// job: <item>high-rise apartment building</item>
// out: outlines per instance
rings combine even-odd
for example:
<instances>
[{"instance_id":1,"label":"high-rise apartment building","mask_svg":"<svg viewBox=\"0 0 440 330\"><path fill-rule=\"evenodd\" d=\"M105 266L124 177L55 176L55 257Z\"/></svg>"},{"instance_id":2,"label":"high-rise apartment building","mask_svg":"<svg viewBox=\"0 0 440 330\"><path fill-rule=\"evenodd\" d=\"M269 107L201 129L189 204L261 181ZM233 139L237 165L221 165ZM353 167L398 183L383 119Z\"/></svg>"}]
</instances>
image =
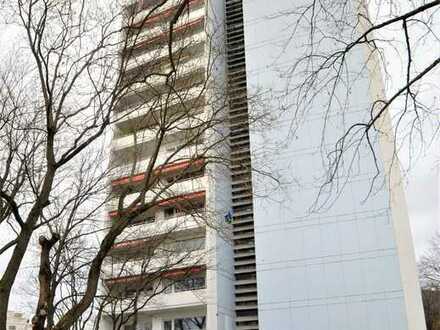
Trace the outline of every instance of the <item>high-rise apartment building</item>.
<instances>
[{"instance_id":1,"label":"high-rise apartment building","mask_svg":"<svg viewBox=\"0 0 440 330\"><path fill-rule=\"evenodd\" d=\"M292 5L292 1L234 0L190 0L170 33L170 23L180 8L181 1L142 0L131 3L125 8L133 19L133 36L123 56L128 56L127 78L139 79L139 90L135 89L120 102L112 150L112 166L114 170L111 187L115 200L110 203L109 221L119 221L146 181L151 179L156 184L141 202L155 199L155 206L133 219L113 248L105 271L104 290L128 301L116 300L107 307L101 324L108 329L122 321L127 329L172 330L197 329L220 330L316 330L406 330L424 329L424 322L414 256L403 192L398 180L398 169L390 160L392 144L386 135L373 143L379 159L379 167L391 169L378 178L366 148L360 148L356 162L339 182L344 186L330 206L313 213L309 211L320 191L325 167L322 162L323 133L328 143L334 142L349 125L369 115L361 111L381 89L377 73L357 77L352 87L347 110L339 116L326 117L323 110L326 106L317 96L307 119L292 133L292 115L280 105L280 98L263 98L285 88L279 74L285 64L294 59L305 44L303 40L292 40L287 46L282 42L288 39L285 18L278 13ZM261 103L269 111L271 119L258 122ZM349 65L362 66L366 54L361 50ZM365 199L373 178L384 183ZM262 103L248 101L263 90L272 93L263 93ZM150 164L155 178L146 179L144 173ZM164 136L160 135L162 125L171 123ZM331 198L331 193L323 190L320 196ZM120 194L126 195L123 203L118 203ZM158 138L162 144L156 156Z\"/></svg>"}]
</instances>

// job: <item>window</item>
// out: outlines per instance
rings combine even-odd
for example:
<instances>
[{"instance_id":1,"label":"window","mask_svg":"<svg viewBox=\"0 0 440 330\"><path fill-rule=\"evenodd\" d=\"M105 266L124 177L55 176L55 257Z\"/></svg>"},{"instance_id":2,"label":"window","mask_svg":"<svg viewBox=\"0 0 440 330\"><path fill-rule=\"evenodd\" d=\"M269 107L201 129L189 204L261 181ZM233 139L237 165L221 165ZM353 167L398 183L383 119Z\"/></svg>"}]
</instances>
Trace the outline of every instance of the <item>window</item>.
<instances>
[{"instance_id":1,"label":"window","mask_svg":"<svg viewBox=\"0 0 440 330\"><path fill-rule=\"evenodd\" d=\"M204 213L204 209L205 205L204 206L204 201L193 201L189 202L186 202L179 205L178 207L174 206L170 206L163 209L164 211L164 215L165 219L168 219L180 216L189 215L193 214L192 215L196 216Z\"/></svg>"},{"instance_id":2,"label":"window","mask_svg":"<svg viewBox=\"0 0 440 330\"><path fill-rule=\"evenodd\" d=\"M205 240L202 236L201 238L196 238L179 241L176 242L172 244L170 244L169 249L175 251L182 251L189 252L194 251L201 250L205 248Z\"/></svg>"},{"instance_id":3,"label":"window","mask_svg":"<svg viewBox=\"0 0 440 330\"><path fill-rule=\"evenodd\" d=\"M151 223L155 221L155 217L154 216L150 216L144 217L146 216L142 216L135 218L131 220L130 221L129 226L136 226L144 224Z\"/></svg>"},{"instance_id":4,"label":"window","mask_svg":"<svg viewBox=\"0 0 440 330\"><path fill-rule=\"evenodd\" d=\"M139 0L139 6L142 10L143 9L147 8L157 3L159 3L159 1L157 0Z\"/></svg>"},{"instance_id":5,"label":"window","mask_svg":"<svg viewBox=\"0 0 440 330\"><path fill-rule=\"evenodd\" d=\"M163 324L163 329L166 330L202 330L206 329L206 318L205 316L202 316L198 317L192 317L186 318L174 319L174 321L170 320L164 321Z\"/></svg>"},{"instance_id":6,"label":"window","mask_svg":"<svg viewBox=\"0 0 440 330\"><path fill-rule=\"evenodd\" d=\"M194 251L203 250L205 247L205 239L202 237L195 237L197 238L193 238L182 240L167 243L160 247L163 251L170 252L190 252Z\"/></svg>"},{"instance_id":7,"label":"window","mask_svg":"<svg viewBox=\"0 0 440 330\"><path fill-rule=\"evenodd\" d=\"M201 274L197 274L186 277L182 279L175 280L169 279L164 280L163 285L164 289L163 293L168 294L174 292L180 292L196 290L204 289L206 286L205 273Z\"/></svg>"},{"instance_id":8,"label":"window","mask_svg":"<svg viewBox=\"0 0 440 330\"><path fill-rule=\"evenodd\" d=\"M190 317L192 318L175 319L174 322L174 330L188 330L205 329L205 323L206 317Z\"/></svg>"},{"instance_id":9,"label":"window","mask_svg":"<svg viewBox=\"0 0 440 330\"><path fill-rule=\"evenodd\" d=\"M171 321L167 320L169 321L164 321L164 330L172 330L172 321Z\"/></svg>"},{"instance_id":10,"label":"window","mask_svg":"<svg viewBox=\"0 0 440 330\"><path fill-rule=\"evenodd\" d=\"M141 292L146 294L148 295L152 295L154 292L154 288L150 285L147 286L143 288L130 287L126 288L124 295L124 296L128 297L132 297L140 294ZM132 330L130 329L125 329L128 330Z\"/></svg>"},{"instance_id":11,"label":"window","mask_svg":"<svg viewBox=\"0 0 440 330\"><path fill-rule=\"evenodd\" d=\"M173 207L169 207L169 208L164 209L164 214L165 218L169 218L173 217L176 211L177 210Z\"/></svg>"},{"instance_id":12,"label":"window","mask_svg":"<svg viewBox=\"0 0 440 330\"><path fill-rule=\"evenodd\" d=\"M172 281L168 279L164 279L162 282L162 285L163 291L161 291L165 294L169 294L172 293L173 289L173 285Z\"/></svg>"},{"instance_id":13,"label":"window","mask_svg":"<svg viewBox=\"0 0 440 330\"><path fill-rule=\"evenodd\" d=\"M185 172L184 173L180 173L170 176L169 175L166 179L167 183L175 183L182 182L187 180L199 178L204 176L204 168L201 168L194 171L185 170Z\"/></svg>"},{"instance_id":14,"label":"window","mask_svg":"<svg viewBox=\"0 0 440 330\"><path fill-rule=\"evenodd\" d=\"M178 209L175 207L169 207L164 209L164 215L166 219L168 219L179 216L184 215L184 213L183 211Z\"/></svg>"},{"instance_id":15,"label":"window","mask_svg":"<svg viewBox=\"0 0 440 330\"><path fill-rule=\"evenodd\" d=\"M179 292L197 290L205 288L205 277L204 275L201 275L197 276L193 276L182 279L175 282L174 286L174 290L175 292Z\"/></svg>"},{"instance_id":16,"label":"window","mask_svg":"<svg viewBox=\"0 0 440 330\"><path fill-rule=\"evenodd\" d=\"M188 141L187 142L178 144L179 145L166 146L166 152L172 153L178 151L179 149L179 151L187 147L195 146L203 144L204 141L202 137L198 137L198 138Z\"/></svg>"}]
</instances>

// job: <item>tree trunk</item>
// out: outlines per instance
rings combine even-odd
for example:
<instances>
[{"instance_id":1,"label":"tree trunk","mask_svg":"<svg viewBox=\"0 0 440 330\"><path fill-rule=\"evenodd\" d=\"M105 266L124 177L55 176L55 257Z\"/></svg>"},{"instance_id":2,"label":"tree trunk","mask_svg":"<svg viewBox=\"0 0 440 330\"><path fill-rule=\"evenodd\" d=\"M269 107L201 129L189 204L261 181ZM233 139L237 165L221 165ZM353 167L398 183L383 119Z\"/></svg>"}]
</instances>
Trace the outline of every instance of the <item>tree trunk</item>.
<instances>
[{"instance_id":1,"label":"tree trunk","mask_svg":"<svg viewBox=\"0 0 440 330\"><path fill-rule=\"evenodd\" d=\"M32 320L32 324L33 330L45 330L45 323L49 312L50 302L53 295L52 289L50 285L52 281L52 273L50 265L50 252L55 243L59 240L59 235L53 234L51 239L49 240L42 236L39 239L39 243L41 247L40 263L39 276L39 298L35 315Z\"/></svg>"},{"instance_id":2,"label":"tree trunk","mask_svg":"<svg viewBox=\"0 0 440 330\"><path fill-rule=\"evenodd\" d=\"M22 260L26 251L29 242L31 237L32 231L25 225L22 229L18 239L17 244L10 259L7 267L0 281L0 330L6 330L7 313L9 304L10 293L20 266Z\"/></svg>"}]
</instances>

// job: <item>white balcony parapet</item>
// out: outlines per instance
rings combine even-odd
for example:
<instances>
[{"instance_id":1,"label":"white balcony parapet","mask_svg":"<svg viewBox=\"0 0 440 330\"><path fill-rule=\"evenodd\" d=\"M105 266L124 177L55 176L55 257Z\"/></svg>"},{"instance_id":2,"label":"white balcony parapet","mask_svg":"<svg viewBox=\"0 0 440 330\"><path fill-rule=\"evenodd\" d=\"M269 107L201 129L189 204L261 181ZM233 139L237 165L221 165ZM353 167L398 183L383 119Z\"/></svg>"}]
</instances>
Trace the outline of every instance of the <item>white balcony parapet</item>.
<instances>
[{"instance_id":1,"label":"white balcony parapet","mask_svg":"<svg viewBox=\"0 0 440 330\"><path fill-rule=\"evenodd\" d=\"M157 135L156 127L153 129L148 129L140 130L135 133L124 137L118 138L113 139L112 144L112 150L118 150L136 146L137 145L143 144L151 142L155 140ZM191 128L196 128L206 121L207 115L206 113L201 113L188 118L184 118L179 120L172 124L172 128L166 132L167 137L170 137L181 132L188 132Z\"/></svg>"},{"instance_id":2,"label":"white balcony parapet","mask_svg":"<svg viewBox=\"0 0 440 330\"><path fill-rule=\"evenodd\" d=\"M110 279L126 278L132 276L138 276L157 273L155 272L169 271L175 269L196 267L206 265L208 252L204 249L194 251L177 253L164 257L146 257L145 260L141 259L127 260L122 262L114 263L108 262L104 264L102 268L105 278Z\"/></svg>"},{"instance_id":3,"label":"white balcony parapet","mask_svg":"<svg viewBox=\"0 0 440 330\"><path fill-rule=\"evenodd\" d=\"M163 58L167 58L169 55L168 51L168 47L161 47L154 45L150 47L145 49L139 48L133 56L127 61L126 71L131 70L140 65ZM192 46L199 44L205 43L207 39L207 34L203 31L196 32L188 37L180 40L176 40L173 46L173 51L175 55L178 52L182 52L188 49Z\"/></svg>"},{"instance_id":4,"label":"white balcony parapet","mask_svg":"<svg viewBox=\"0 0 440 330\"><path fill-rule=\"evenodd\" d=\"M153 101L147 102L138 106L134 108L128 108L119 112L115 113L114 120L117 124L121 124L128 121L152 114L159 111L161 102L157 98ZM200 98L205 88L204 86L196 86L185 91L185 101ZM177 95L173 96L166 101L164 97L162 102L168 102L166 106L168 109L182 104L182 99Z\"/></svg>"},{"instance_id":5,"label":"white balcony parapet","mask_svg":"<svg viewBox=\"0 0 440 330\"><path fill-rule=\"evenodd\" d=\"M146 84L145 82L139 83L135 83L130 86L130 92L127 92L116 107L115 111L120 112L129 109L137 108L144 104L151 102L157 102L165 96L167 97L178 94L181 98L187 92L201 85L205 82L206 70L206 66L200 66L196 68L192 68L188 73L179 75L174 83L173 82L172 88L159 81L154 84Z\"/></svg>"},{"instance_id":6,"label":"white balcony parapet","mask_svg":"<svg viewBox=\"0 0 440 330\"><path fill-rule=\"evenodd\" d=\"M125 69L128 76L129 77L133 75L137 69L140 69L145 66L149 71L146 72L153 72L151 68L156 68L171 64L170 63L169 50L164 47L160 47L160 48L149 51L142 52L142 53L128 59ZM181 64L193 58L200 58L205 57L205 34L201 32L197 32L192 37L177 42L173 47L173 57L175 61Z\"/></svg>"},{"instance_id":7,"label":"white balcony parapet","mask_svg":"<svg viewBox=\"0 0 440 330\"><path fill-rule=\"evenodd\" d=\"M155 168L156 168L165 164L169 164L173 162L192 159L197 155L197 149L201 150L195 146L190 146L183 148L177 152L171 157L174 151L179 146L178 142L177 144L164 145L163 148L164 150L159 153L155 162ZM129 176L132 176L144 172L148 167L149 163L151 159L148 158L138 162L135 166L132 163L121 166L116 167L112 169L109 178L113 180Z\"/></svg>"},{"instance_id":8,"label":"white balcony parapet","mask_svg":"<svg viewBox=\"0 0 440 330\"><path fill-rule=\"evenodd\" d=\"M152 222L126 228L123 233L119 235L115 242L116 246L118 246L117 244L129 241L131 242L139 240L144 240L161 235L173 233L174 234L180 232L197 231L206 226L206 221L203 214L195 214L193 215L189 215L179 216L168 219L159 220Z\"/></svg>"},{"instance_id":9,"label":"white balcony parapet","mask_svg":"<svg viewBox=\"0 0 440 330\"><path fill-rule=\"evenodd\" d=\"M130 91L125 95L125 99L135 98L139 100L140 104L136 102L132 105L128 105L127 109L143 107L147 105L157 106L159 100L164 98L164 95L169 98L171 96L176 95L182 102L182 98L186 100L192 97L194 89L200 89L203 83L208 64L206 58L201 58L177 66L177 74L176 79L171 88L166 86L166 79L163 74L167 72L156 72L145 81L134 83L130 86ZM188 87L180 87L178 83L187 83ZM126 110L122 108L122 112Z\"/></svg>"},{"instance_id":10,"label":"white balcony parapet","mask_svg":"<svg viewBox=\"0 0 440 330\"><path fill-rule=\"evenodd\" d=\"M208 188L208 176L203 176L205 177L201 177L172 184L169 188L164 189L164 186L159 186L153 190L147 192L145 198L145 203L147 203L155 198L159 200L167 199L197 192L204 191ZM140 193L135 193L125 196L124 203L123 207L124 209L130 206L138 197ZM115 197L116 198L111 199L108 206L111 210L115 210L118 208L119 198Z\"/></svg>"},{"instance_id":11,"label":"white balcony parapet","mask_svg":"<svg viewBox=\"0 0 440 330\"><path fill-rule=\"evenodd\" d=\"M138 33L131 37L129 41L137 43L143 42L145 40L150 38L154 38L154 37L164 33L169 33L169 22L164 20L157 22L153 28L149 28L147 27L143 29ZM189 12L189 15L182 16L178 22L174 27L174 29L178 29L184 27L192 22L199 20L205 16L205 7L201 7L196 9Z\"/></svg>"},{"instance_id":12,"label":"white balcony parapet","mask_svg":"<svg viewBox=\"0 0 440 330\"><path fill-rule=\"evenodd\" d=\"M196 307L206 305L207 299L206 289L199 289L190 291L178 292L166 294L160 294L154 297L146 304L140 308L137 309L138 312L150 312L184 308L192 307ZM127 303L122 303L121 306L117 305L122 311L127 311L127 306L133 306L129 305L130 299L128 299ZM114 312L115 306L107 305L103 309L110 313ZM139 301L142 302L142 294L139 299Z\"/></svg>"},{"instance_id":13,"label":"white balcony parapet","mask_svg":"<svg viewBox=\"0 0 440 330\"><path fill-rule=\"evenodd\" d=\"M149 12L151 12L151 6L150 8L146 8L139 10L133 18L133 22L134 24L138 23L143 20L145 16L150 13L150 16L150 17L154 15ZM169 0L171 1L167 1L156 10L158 14L176 6L179 2L178 0ZM135 6L137 7L139 2L138 0L134 1L127 1L126 7Z\"/></svg>"},{"instance_id":14,"label":"white balcony parapet","mask_svg":"<svg viewBox=\"0 0 440 330\"><path fill-rule=\"evenodd\" d=\"M176 64L177 79L182 78L184 79L189 76L191 72L195 72L200 71L207 68L208 63L206 57L196 57L196 58L181 64ZM154 70L151 72L146 71L146 74L152 74L146 81L138 84L134 84L130 87L135 91L140 90L146 86L151 86L151 88L158 89L160 86L165 84L166 78L162 75L167 73L165 68L165 70ZM135 66L142 66L143 62L137 61ZM171 67L170 65L169 71L171 71Z\"/></svg>"}]
</instances>

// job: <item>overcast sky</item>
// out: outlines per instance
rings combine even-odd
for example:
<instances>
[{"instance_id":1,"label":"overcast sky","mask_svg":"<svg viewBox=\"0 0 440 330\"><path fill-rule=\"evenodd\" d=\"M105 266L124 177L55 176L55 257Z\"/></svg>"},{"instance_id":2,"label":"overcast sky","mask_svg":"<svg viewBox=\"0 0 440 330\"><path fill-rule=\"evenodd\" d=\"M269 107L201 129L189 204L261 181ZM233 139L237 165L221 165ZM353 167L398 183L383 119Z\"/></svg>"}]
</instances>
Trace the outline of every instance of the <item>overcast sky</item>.
<instances>
[{"instance_id":1,"label":"overcast sky","mask_svg":"<svg viewBox=\"0 0 440 330\"><path fill-rule=\"evenodd\" d=\"M435 231L439 229L439 209L438 205L439 199L438 184L439 180L438 161L438 151L439 147L437 142L431 148L432 154L425 156L418 161L417 166L411 173L409 177L409 181L406 187L406 193L409 213L414 242L417 256L419 256L427 246L430 238Z\"/></svg>"},{"instance_id":2,"label":"overcast sky","mask_svg":"<svg viewBox=\"0 0 440 330\"><path fill-rule=\"evenodd\" d=\"M424 146L420 148L421 144L417 139L412 143L416 150L408 154L408 145L404 145L400 154L400 158L404 172L409 169L405 176L405 189L412 233L417 257L426 249L433 234L439 230L440 202L439 190L440 176L439 166L440 160L440 139L433 132L439 128L440 116L438 112L439 106L440 72L439 68L429 76L425 76L418 95L419 99L430 110L434 113L428 120L424 120L422 129L423 133ZM391 48L389 44L381 44L385 51L385 64L388 75L386 82L386 87L389 98L392 93L401 88L406 76L407 62L405 56L407 52L403 31L400 22L378 36L393 40ZM440 42L427 38L417 43L417 47L412 49L413 65L419 72L432 62L440 52ZM378 8L370 8L371 15L377 15L381 21L386 19L389 11L395 10L396 7L386 6L387 0L376 2L382 5ZM422 1L401 0L392 2L400 5L402 10L409 11ZM440 16L432 16L432 31L440 36ZM422 32L411 28L409 37L413 45ZM396 104L391 113L398 111L400 105Z\"/></svg>"}]
</instances>

